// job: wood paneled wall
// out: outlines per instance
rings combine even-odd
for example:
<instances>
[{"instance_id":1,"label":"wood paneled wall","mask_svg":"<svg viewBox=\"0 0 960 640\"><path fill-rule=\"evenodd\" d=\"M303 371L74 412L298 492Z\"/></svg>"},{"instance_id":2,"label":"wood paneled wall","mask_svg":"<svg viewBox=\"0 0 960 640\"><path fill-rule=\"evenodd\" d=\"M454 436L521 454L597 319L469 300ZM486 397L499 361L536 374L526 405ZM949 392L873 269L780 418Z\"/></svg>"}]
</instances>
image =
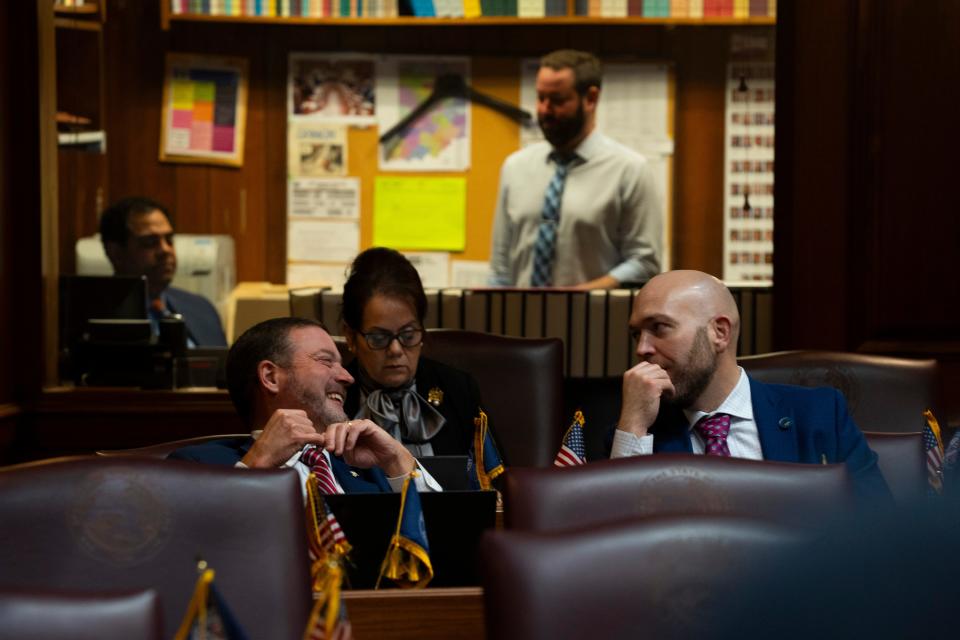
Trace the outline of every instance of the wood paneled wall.
<instances>
[{"instance_id":1,"label":"wood paneled wall","mask_svg":"<svg viewBox=\"0 0 960 640\"><path fill-rule=\"evenodd\" d=\"M904 0L786 0L778 3L777 156L775 255L775 343L781 348L815 348L938 357L944 366L946 411L952 423L960 422L960 402L954 393L960 381L960 286L956 257L960 239L960 192L956 180L960 130L955 121L960 96L960 4L952 0L931 0L921 3Z\"/></svg>"},{"instance_id":2,"label":"wood paneled wall","mask_svg":"<svg viewBox=\"0 0 960 640\"><path fill-rule=\"evenodd\" d=\"M243 25L175 22L167 33L159 28L159 3L110 0L104 36L108 150L105 172L93 158L61 158L62 185L72 190L61 195L61 261L66 273L73 269L73 244L76 238L96 231L97 197L109 201L129 194L147 194L171 205L179 232L230 233L237 243L238 280L284 281L286 244L285 141L286 62L289 51L316 50L468 55L483 59L489 82L497 84L499 70L521 57L533 57L560 46L589 49L608 59L626 56L675 62L677 78L674 183L674 265L717 272L721 269L724 72L732 27L601 26L405 27ZM157 161L164 54L171 51L241 56L250 59L249 104L244 167L237 169L168 164ZM489 229L485 219L471 225L466 257L484 259L488 256ZM474 163L496 177L502 158L485 156L475 148ZM487 193L475 195L492 214L495 196L495 177ZM369 243L369 221L365 221L362 238ZM772 33L771 27L744 28Z\"/></svg>"}]
</instances>

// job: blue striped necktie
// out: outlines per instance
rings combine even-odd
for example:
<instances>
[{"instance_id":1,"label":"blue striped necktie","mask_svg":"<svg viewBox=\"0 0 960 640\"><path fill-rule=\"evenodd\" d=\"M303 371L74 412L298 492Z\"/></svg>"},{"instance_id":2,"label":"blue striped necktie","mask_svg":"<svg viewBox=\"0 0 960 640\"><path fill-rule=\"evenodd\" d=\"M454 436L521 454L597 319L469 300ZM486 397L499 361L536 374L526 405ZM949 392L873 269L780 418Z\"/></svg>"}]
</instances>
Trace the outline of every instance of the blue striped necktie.
<instances>
[{"instance_id":1,"label":"blue striped necktie","mask_svg":"<svg viewBox=\"0 0 960 640\"><path fill-rule=\"evenodd\" d=\"M556 164L555 173L547 187L537 239L534 249L534 259L531 285L535 287L552 286L553 282L553 272L556 250L557 229L559 222L560 207L566 176L571 165L576 155L561 157L555 153L550 155Z\"/></svg>"}]
</instances>

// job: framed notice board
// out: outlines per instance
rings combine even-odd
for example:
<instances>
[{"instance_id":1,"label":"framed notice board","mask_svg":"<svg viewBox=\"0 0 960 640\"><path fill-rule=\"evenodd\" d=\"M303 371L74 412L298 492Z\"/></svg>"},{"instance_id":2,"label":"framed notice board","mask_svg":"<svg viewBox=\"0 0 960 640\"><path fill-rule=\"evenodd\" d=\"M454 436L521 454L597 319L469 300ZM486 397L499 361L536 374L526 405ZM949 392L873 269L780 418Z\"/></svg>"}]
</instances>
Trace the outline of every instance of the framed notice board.
<instances>
[{"instance_id":1,"label":"framed notice board","mask_svg":"<svg viewBox=\"0 0 960 640\"><path fill-rule=\"evenodd\" d=\"M164 81L160 149L160 161L242 166L247 96L247 60L240 58L214 57L175 53L167 53Z\"/></svg>"}]
</instances>

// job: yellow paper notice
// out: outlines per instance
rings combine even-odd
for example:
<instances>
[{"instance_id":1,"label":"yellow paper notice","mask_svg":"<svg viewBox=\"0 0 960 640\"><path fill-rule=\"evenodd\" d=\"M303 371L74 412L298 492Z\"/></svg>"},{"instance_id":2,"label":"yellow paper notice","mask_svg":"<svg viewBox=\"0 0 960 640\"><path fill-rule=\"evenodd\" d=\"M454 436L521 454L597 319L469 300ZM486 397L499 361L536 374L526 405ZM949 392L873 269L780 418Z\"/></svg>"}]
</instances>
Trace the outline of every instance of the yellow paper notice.
<instances>
[{"instance_id":1,"label":"yellow paper notice","mask_svg":"<svg viewBox=\"0 0 960 640\"><path fill-rule=\"evenodd\" d=\"M380 176L375 181L373 245L401 249L463 251L465 247L466 179L461 177L402 177Z\"/></svg>"}]
</instances>

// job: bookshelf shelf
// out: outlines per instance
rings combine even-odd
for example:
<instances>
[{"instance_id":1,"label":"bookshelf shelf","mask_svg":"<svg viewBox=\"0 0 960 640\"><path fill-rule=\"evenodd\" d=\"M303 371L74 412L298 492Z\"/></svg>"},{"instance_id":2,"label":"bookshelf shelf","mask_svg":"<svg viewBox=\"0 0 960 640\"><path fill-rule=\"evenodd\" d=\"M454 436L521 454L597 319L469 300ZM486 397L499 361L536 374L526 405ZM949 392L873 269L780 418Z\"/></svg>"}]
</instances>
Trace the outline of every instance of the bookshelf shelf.
<instances>
[{"instance_id":1,"label":"bookshelf shelf","mask_svg":"<svg viewBox=\"0 0 960 640\"><path fill-rule=\"evenodd\" d=\"M102 23L87 20L83 20L71 18L56 17L54 20L54 24L56 28L65 29L73 29L78 30L98 32L102 30Z\"/></svg>"},{"instance_id":2,"label":"bookshelf shelf","mask_svg":"<svg viewBox=\"0 0 960 640\"><path fill-rule=\"evenodd\" d=\"M322 18L298 17L238 16L191 14L165 14L163 28L167 30L172 22L205 22L210 23L336 26L364 27L375 26L448 26L453 27L476 26L534 26L538 25L589 26L601 25L648 26L774 26L777 20L772 17L732 18L725 17L693 18L609 17L575 16L537 17L533 18L509 17L491 17L465 18L404 16L395 18Z\"/></svg>"},{"instance_id":3,"label":"bookshelf shelf","mask_svg":"<svg viewBox=\"0 0 960 640\"><path fill-rule=\"evenodd\" d=\"M98 4L85 4L73 6L57 4L54 5L54 15L93 15L98 14L100 9Z\"/></svg>"}]
</instances>

